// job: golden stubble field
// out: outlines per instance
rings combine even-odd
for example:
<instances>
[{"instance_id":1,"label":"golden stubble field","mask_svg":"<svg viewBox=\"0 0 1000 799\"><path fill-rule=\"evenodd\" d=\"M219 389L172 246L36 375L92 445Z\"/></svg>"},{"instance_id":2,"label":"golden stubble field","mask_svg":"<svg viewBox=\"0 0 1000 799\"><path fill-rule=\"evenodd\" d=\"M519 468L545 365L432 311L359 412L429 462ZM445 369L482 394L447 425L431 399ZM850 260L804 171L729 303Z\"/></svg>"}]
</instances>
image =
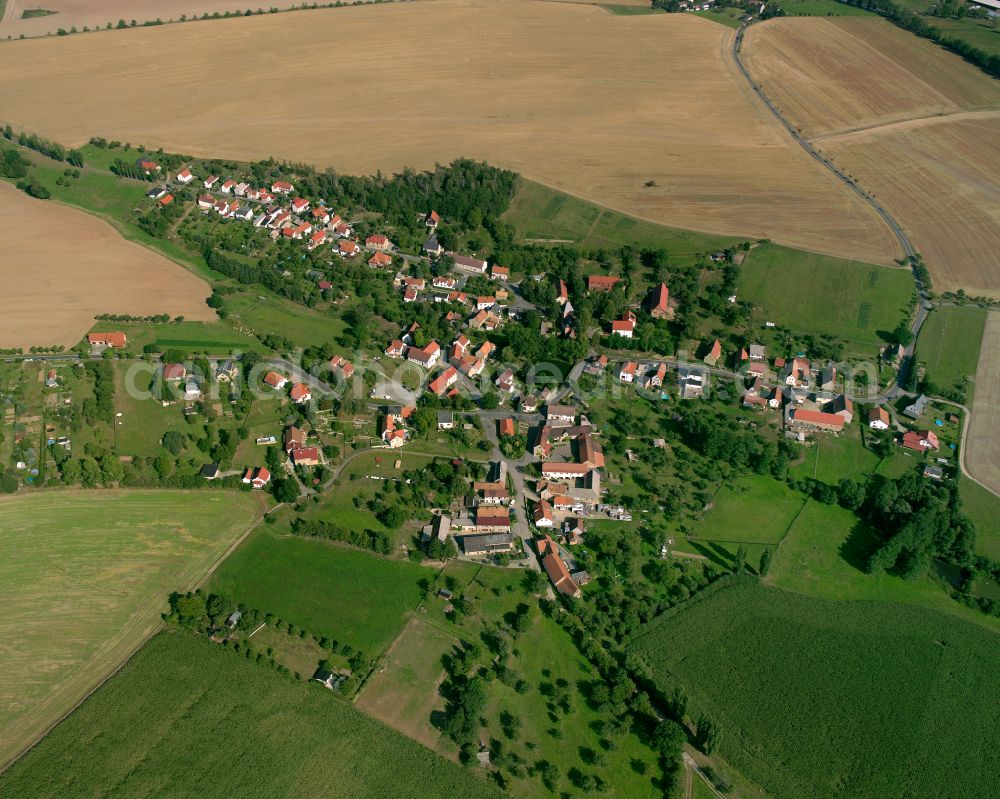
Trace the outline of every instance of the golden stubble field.
<instances>
[{"instance_id":1,"label":"golden stubble field","mask_svg":"<svg viewBox=\"0 0 1000 799\"><path fill-rule=\"evenodd\" d=\"M1000 297L1000 84L946 51L879 20L851 18L785 18L753 26L747 34L743 57L755 78L812 143L874 195L897 218L929 266L936 291L964 289L974 294Z\"/></svg>"},{"instance_id":2,"label":"golden stubble field","mask_svg":"<svg viewBox=\"0 0 1000 799\"><path fill-rule=\"evenodd\" d=\"M148 248L125 240L111 225L90 215L67 206L31 198L8 183L0 181L0 277L4 289L0 294L0 348L28 347L34 345L75 344L92 327L95 314L114 313L142 316L165 313L196 321L209 321L217 318L205 302L211 291L209 284Z\"/></svg>"},{"instance_id":3,"label":"golden stubble field","mask_svg":"<svg viewBox=\"0 0 1000 799\"><path fill-rule=\"evenodd\" d=\"M966 466L979 480L987 485L996 493L1000 493L1000 313L992 312L987 315L976 374L974 395L964 458Z\"/></svg>"},{"instance_id":4,"label":"golden stubble field","mask_svg":"<svg viewBox=\"0 0 1000 799\"><path fill-rule=\"evenodd\" d=\"M426 2L311 11L48 40L29 40L0 48L0 69L6 77L3 115L9 121L70 144L98 135L199 155L238 158L278 157L330 166L344 173L388 173L409 166L424 168L465 155L515 169L529 178L644 219L697 230L770 238L793 246L885 264L899 255L896 242L876 215L794 144L738 74L729 52L733 31L692 15L615 16L596 6L520 0L438 0Z\"/></svg>"}]
</instances>

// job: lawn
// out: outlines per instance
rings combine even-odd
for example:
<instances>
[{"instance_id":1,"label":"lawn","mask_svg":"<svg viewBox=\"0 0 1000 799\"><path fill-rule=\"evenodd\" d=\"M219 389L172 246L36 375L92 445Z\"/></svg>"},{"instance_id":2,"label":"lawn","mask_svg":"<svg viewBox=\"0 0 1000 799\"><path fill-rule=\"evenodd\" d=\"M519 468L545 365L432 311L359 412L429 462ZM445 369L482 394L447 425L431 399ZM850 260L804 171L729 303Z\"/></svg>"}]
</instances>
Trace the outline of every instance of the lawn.
<instances>
[{"instance_id":1,"label":"lawn","mask_svg":"<svg viewBox=\"0 0 1000 799\"><path fill-rule=\"evenodd\" d=\"M1000 737L1000 684L994 679L1000 644L997 634L925 608L886 603L828 601L767 587L750 577L723 581L643 628L629 648L648 665L657 684L668 691L679 684L689 693L691 717L706 713L720 730L720 754L777 799L808 797L871 799L893 796L942 796L985 799L1000 792L1000 766L993 742Z\"/></svg>"},{"instance_id":2,"label":"lawn","mask_svg":"<svg viewBox=\"0 0 1000 799\"><path fill-rule=\"evenodd\" d=\"M424 592L420 582L433 579L434 570L407 561L391 560L366 552L318 540L281 535L266 527L258 530L220 566L211 581L211 589L257 609L269 612L314 634L346 643L372 657L382 653L403 628L407 614L415 609Z\"/></svg>"},{"instance_id":3,"label":"lawn","mask_svg":"<svg viewBox=\"0 0 1000 799\"><path fill-rule=\"evenodd\" d=\"M628 244L638 247L665 248L674 256L713 252L738 243L739 239L678 229L643 221L605 208L522 178L519 182L516 194L503 218L517 229L525 239L574 244L584 249L615 248Z\"/></svg>"},{"instance_id":4,"label":"lawn","mask_svg":"<svg viewBox=\"0 0 1000 799\"><path fill-rule=\"evenodd\" d=\"M1000 561L1000 503L1000 499L973 481L962 477L959 482L959 489L963 511L978 527L977 553Z\"/></svg>"},{"instance_id":5,"label":"lawn","mask_svg":"<svg viewBox=\"0 0 1000 799\"><path fill-rule=\"evenodd\" d=\"M767 579L768 583L779 588L828 600L865 600L912 605L952 614L992 630L1000 631L1000 619L984 615L953 600L930 576L906 580L884 572L876 575L866 574L862 569L871 547L872 533L852 512L835 505L826 505L810 500L777 550Z\"/></svg>"},{"instance_id":6,"label":"lawn","mask_svg":"<svg viewBox=\"0 0 1000 799\"><path fill-rule=\"evenodd\" d=\"M768 243L753 249L744 261L738 283L738 297L760 308L760 322L770 321L796 332L844 340L849 351L872 358L877 354L877 347L887 342L890 334L900 322L908 318L914 292L912 277L908 270L877 266L813 253L807 253Z\"/></svg>"},{"instance_id":7,"label":"lawn","mask_svg":"<svg viewBox=\"0 0 1000 799\"><path fill-rule=\"evenodd\" d=\"M255 497L240 493L197 492L161 491L48 491L44 493L0 499L0 634L0 730L0 763L4 763L71 708L112 671L156 628L170 591L192 589L227 548L250 525L260 509Z\"/></svg>"},{"instance_id":8,"label":"lawn","mask_svg":"<svg viewBox=\"0 0 1000 799\"><path fill-rule=\"evenodd\" d=\"M409 799L499 798L503 795L471 771L449 762L376 721L369 719L316 684L303 685L205 640L169 630L156 637L114 677L27 756L0 778L0 795L38 798L97 795L111 799L160 796L223 799L234 797L330 797L334 799L380 799L391 796Z\"/></svg>"},{"instance_id":9,"label":"lawn","mask_svg":"<svg viewBox=\"0 0 1000 799\"><path fill-rule=\"evenodd\" d=\"M864 482L872 474L879 463L879 457L861 443L860 421L845 429L844 433L838 436L828 435L817 436L814 445L804 450L804 460L791 468L792 475L797 478L814 478L830 485L836 485L843 479L848 478ZM864 414L858 414L859 420L864 420Z\"/></svg>"},{"instance_id":10,"label":"lawn","mask_svg":"<svg viewBox=\"0 0 1000 799\"><path fill-rule=\"evenodd\" d=\"M801 509L804 501L802 495L791 489L784 483L767 476L749 474L722 486L714 498L712 505L703 518L692 525L688 537L689 543L701 550L701 542L709 543L712 549L723 548L722 556L731 558L740 545L750 546L757 545L775 545L780 542Z\"/></svg>"},{"instance_id":11,"label":"lawn","mask_svg":"<svg viewBox=\"0 0 1000 799\"><path fill-rule=\"evenodd\" d=\"M969 379L975 377L987 311L981 308L945 307L933 309L921 329L916 351L917 359L925 365L928 379L940 389L958 389L964 393Z\"/></svg>"}]
</instances>

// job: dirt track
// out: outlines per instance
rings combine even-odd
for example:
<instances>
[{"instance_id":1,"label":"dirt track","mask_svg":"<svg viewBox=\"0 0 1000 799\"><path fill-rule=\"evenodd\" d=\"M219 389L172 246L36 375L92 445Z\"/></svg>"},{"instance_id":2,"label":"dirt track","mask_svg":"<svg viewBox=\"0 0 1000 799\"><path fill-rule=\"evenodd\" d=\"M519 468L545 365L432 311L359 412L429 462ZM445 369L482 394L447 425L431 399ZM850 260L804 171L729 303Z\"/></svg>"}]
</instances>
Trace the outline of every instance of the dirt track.
<instances>
[{"instance_id":1,"label":"dirt track","mask_svg":"<svg viewBox=\"0 0 1000 799\"><path fill-rule=\"evenodd\" d=\"M751 26L745 37L744 58L754 78L817 150L871 193L896 218L931 270L934 291L965 289L973 295L1000 296L1000 84L948 52L877 19L782 18Z\"/></svg>"},{"instance_id":2,"label":"dirt track","mask_svg":"<svg viewBox=\"0 0 1000 799\"><path fill-rule=\"evenodd\" d=\"M84 212L48 201L34 200L8 183L0 181L0 275L4 289L0 294L0 348L27 347L34 345L74 344L93 326L95 314L110 313L149 315L164 313L193 320L212 320L216 314L204 303L211 290L206 283L178 265L144 247L124 240L112 226Z\"/></svg>"},{"instance_id":3,"label":"dirt track","mask_svg":"<svg viewBox=\"0 0 1000 799\"><path fill-rule=\"evenodd\" d=\"M0 69L10 75L2 114L10 121L71 144L98 135L200 155L239 158L275 157L311 162L350 173L392 172L407 166L423 168L464 155L515 169L528 177L638 217L696 230L772 238L793 246L886 264L899 254L891 234L873 212L802 152L740 78L729 54L733 31L692 15L616 16L592 5L514 0L434 0L427 2L310 11L17 43L0 49ZM306 65L323 64L324 79L318 84Z\"/></svg>"}]
</instances>

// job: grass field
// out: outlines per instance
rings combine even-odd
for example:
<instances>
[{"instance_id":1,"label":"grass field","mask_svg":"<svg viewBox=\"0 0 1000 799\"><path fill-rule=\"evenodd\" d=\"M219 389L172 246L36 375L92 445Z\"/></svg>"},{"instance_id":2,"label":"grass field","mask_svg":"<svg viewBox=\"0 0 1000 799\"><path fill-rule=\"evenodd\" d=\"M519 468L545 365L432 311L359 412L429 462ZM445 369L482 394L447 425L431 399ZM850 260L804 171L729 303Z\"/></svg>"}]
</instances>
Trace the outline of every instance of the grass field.
<instances>
[{"instance_id":1,"label":"grass field","mask_svg":"<svg viewBox=\"0 0 1000 799\"><path fill-rule=\"evenodd\" d=\"M885 573L870 576L862 570L873 540L873 533L853 513L838 506L826 505L810 500L777 550L767 580L769 584L779 588L828 600L862 600L911 605L951 614L991 630L1000 631L1000 620L970 609L954 600L928 576L909 580Z\"/></svg>"},{"instance_id":2,"label":"grass field","mask_svg":"<svg viewBox=\"0 0 1000 799\"><path fill-rule=\"evenodd\" d=\"M212 578L211 589L260 610L269 612L314 634L329 637L363 651L370 657L380 654L403 629L406 614L415 609L423 594L420 582L435 575L431 569L406 561L390 560L365 552L311 539L277 535L262 527L222 564Z\"/></svg>"},{"instance_id":3,"label":"grass field","mask_svg":"<svg viewBox=\"0 0 1000 799\"><path fill-rule=\"evenodd\" d=\"M261 334L274 333L290 340L297 347L317 346L335 341L344 331L346 325L340 317L326 314L262 291L250 291L227 297L226 306L232 319Z\"/></svg>"},{"instance_id":4,"label":"grass field","mask_svg":"<svg viewBox=\"0 0 1000 799\"><path fill-rule=\"evenodd\" d=\"M899 322L907 318L913 294L912 278L907 270L886 268L814 254L799 252L775 245L763 245L752 250L744 262L738 282L738 296L760 308L766 321L772 321L793 331L843 339L851 351L873 356Z\"/></svg>"},{"instance_id":5,"label":"grass field","mask_svg":"<svg viewBox=\"0 0 1000 799\"><path fill-rule=\"evenodd\" d=\"M516 194L503 218L512 225L528 240L564 242L572 243L583 249L615 248L628 244L636 247L665 248L672 255L689 255L714 252L736 243L739 239L683 230L640 220L608 209L532 181L523 179L519 182Z\"/></svg>"},{"instance_id":6,"label":"grass field","mask_svg":"<svg viewBox=\"0 0 1000 799\"><path fill-rule=\"evenodd\" d=\"M995 245L1000 232L1000 211L995 200L1000 180L1000 88L995 81L946 50L880 20L850 18L772 20L750 28L744 50L749 69L786 116L829 158L873 195L897 218L927 262L937 291L963 288L976 295L1000 296ZM869 80L874 73L882 76L878 82Z\"/></svg>"},{"instance_id":7,"label":"grass field","mask_svg":"<svg viewBox=\"0 0 1000 799\"><path fill-rule=\"evenodd\" d=\"M939 388L958 388L965 392L969 379L974 377L977 368L987 312L980 308L945 307L936 309L930 314L921 329L916 351L917 359L925 365L928 378Z\"/></svg>"},{"instance_id":8,"label":"grass field","mask_svg":"<svg viewBox=\"0 0 1000 799\"><path fill-rule=\"evenodd\" d=\"M668 690L679 683L690 695L689 713L706 712L721 730L721 754L776 799L819 797L862 799L891 796L946 796L986 799L1000 790L1000 763L990 742L1000 736L1000 719L994 711L1000 694L994 675L1000 644L997 634L926 609L873 602L830 602L769 588L747 577L704 595L644 627L630 648L650 666L658 683Z\"/></svg>"},{"instance_id":9,"label":"grass field","mask_svg":"<svg viewBox=\"0 0 1000 799\"><path fill-rule=\"evenodd\" d=\"M0 764L7 761L78 702L129 655L158 624L169 591L192 588L229 545L246 529L258 511L256 498L237 493L199 492L196 502L190 493L167 491L50 491L0 500L0 603L4 610L0 617L0 728Z\"/></svg>"},{"instance_id":10,"label":"grass field","mask_svg":"<svg viewBox=\"0 0 1000 799\"><path fill-rule=\"evenodd\" d=\"M226 319L209 322L186 321L165 323L107 322L91 322L91 330L108 329L110 325L127 333L130 351L139 352L146 344L155 344L160 352L170 349L178 349L190 354L203 351L213 355L226 355L233 351L240 352L256 351L263 353L268 351L257 339L235 330Z\"/></svg>"},{"instance_id":11,"label":"grass field","mask_svg":"<svg viewBox=\"0 0 1000 799\"><path fill-rule=\"evenodd\" d=\"M724 485L715 496L711 509L707 511L702 519L693 525L688 537L693 546L692 536L696 538L699 545L707 544L719 554L733 556L740 545L747 546L748 552L753 545L775 545L780 542L803 506L803 497L783 483L768 476L750 474Z\"/></svg>"},{"instance_id":12,"label":"grass field","mask_svg":"<svg viewBox=\"0 0 1000 799\"><path fill-rule=\"evenodd\" d=\"M1000 499L969 479L962 478L958 484L965 514L976 524L978 530L977 553L1000 561L1000 512Z\"/></svg>"},{"instance_id":13,"label":"grass field","mask_svg":"<svg viewBox=\"0 0 1000 799\"><path fill-rule=\"evenodd\" d=\"M92 327L96 313L115 313L139 315L168 314L203 320L215 319L215 313L204 303L211 290L203 281L158 254L122 239L109 224L68 207L33 199L4 181L0 181L0 246L7 254L1 271L5 290L0 298L0 348L55 344L74 345Z\"/></svg>"},{"instance_id":14,"label":"grass field","mask_svg":"<svg viewBox=\"0 0 1000 799\"><path fill-rule=\"evenodd\" d=\"M454 746L440 740L441 733L431 723L432 713L444 711L445 702L438 689L445 675L441 657L460 643L460 639L442 629L419 618L413 618L387 652L383 669L368 681L356 702L359 708L413 739L444 754L454 756Z\"/></svg>"},{"instance_id":15,"label":"grass field","mask_svg":"<svg viewBox=\"0 0 1000 799\"><path fill-rule=\"evenodd\" d=\"M101 796L111 798L166 796L228 799L232 797L325 796L337 799L381 799L388 796L434 799L502 797L471 771L448 762L418 744L358 712L318 685L303 685L207 641L170 630L157 636L112 679L33 751L0 778L0 795L27 797Z\"/></svg>"},{"instance_id":16,"label":"grass field","mask_svg":"<svg viewBox=\"0 0 1000 799\"><path fill-rule=\"evenodd\" d=\"M437 0L423 4L398 3L258 16L200 24L102 33L98 59L93 36L19 42L0 53L0 67L9 77L3 115L11 122L72 145L92 134L197 155L237 159L278 158L330 167L347 174L390 174L408 166L420 169L461 156L482 159L634 217L688 229L746 237L769 237L791 246L888 263L898 252L889 230L847 187L830 178L751 97L728 52L732 31L690 14L614 15L597 6L518 0L489 4L466 0ZM236 138L216 111L221 100L250 105L261 100L259 81L251 73L218 74L211 65L241 58L248 49L258 52L255 73L286 73L300 62L322 61L339 76L341 101L353 110L350 116L316 109L312 89L298 81L265 96L269 112ZM373 34L395 44L392 65L367 46ZM424 44L430 36L447 36L453 54L444 61ZM397 123L384 125L386 107L368 103L371 85L379 85ZM552 63L576 63L586 58L588 70L553 70ZM175 53L191 46L191 58L176 64ZM164 122L162 108L185 108ZM199 84L198 102L192 102L189 86ZM330 53L331 36L341 43Z\"/></svg>"}]
</instances>

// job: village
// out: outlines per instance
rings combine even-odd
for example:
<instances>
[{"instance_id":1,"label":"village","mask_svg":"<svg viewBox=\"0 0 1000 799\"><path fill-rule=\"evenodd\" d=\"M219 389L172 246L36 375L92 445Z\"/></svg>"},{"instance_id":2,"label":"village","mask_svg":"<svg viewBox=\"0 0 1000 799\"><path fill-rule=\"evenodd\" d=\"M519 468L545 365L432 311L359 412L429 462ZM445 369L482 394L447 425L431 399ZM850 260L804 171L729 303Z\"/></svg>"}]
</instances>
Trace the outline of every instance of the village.
<instances>
[{"instance_id":1,"label":"village","mask_svg":"<svg viewBox=\"0 0 1000 799\"><path fill-rule=\"evenodd\" d=\"M461 557L472 559L516 558L534 548L556 591L576 597L590 576L575 564L572 548L584 541L587 519L632 521L630 509L604 500L601 432L588 422L586 405L573 404L575 379L601 380L621 391L634 391L655 402L691 401L675 407L697 414L697 403L734 387L744 413L772 415L784 438L806 445L824 436L840 436L853 424L858 401L863 425L875 435L889 435L901 450L936 456L942 445L935 431L912 425L925 416L926 398L919 397L897 414L887 396L856 398L833 362L811 360L806 353L771 355L762 343L750 342L728 353L719 339L705 340L694 351L666 359L627 357L640 319L671 320L678 308L665 282L656 285L603 332L610 346L593 348L560 386L527 386L518 364L494 365L497 345L486 336L533 306L522 297L507 268L472 255L444 251L435 235L443 218L432 209L421 217L428 234L420 254L399 253L387 235L375 232L363 241L370 268L397 267L393 282L405 302L448 302L447 321L455 332L452 341L427 340L416 321L408 325L381 350L386 364L396 362L420 373L419 386L385 406L372 390L369 403L380 416L378 447L396 451L411 443L411 420L418 406L433 398L438 432L451 431L476 414L493 444L493 460L486 480L472 480L462 506L437 509L422 534L423 541L455 542ZM201 180L185 167L172 178L180 187L199 180L206 190L196 201L203 213L269 230L271 237L303 242L309 250L328 245L339 259L358 257L363 246L352 239L352 226L324 203L296 197L293 183L277 180L267 190L213 175ZM321 395L336 393L323 379L344 387L365 370L338 354L325 363L325 378L275 368L264 373L259 386L305 410ZM328 466L322 444L298 425L288 425L281 434L281 473L296 479L300 491L312 491L309 470ZM184 414L196 413L206 386L181 363L161 363L159 378L173 393L163 404L184 403ZM251 489L267 490L274 475L272 466L243 466L227 473L216 463L205 463L200 476L209 481L230 473ZM557 284L558 326L545 323L543 334L574 338L594 331L578 331L568 285L561 279ZM87 339L96 354L128 346L124 331L92 332ZM613 293L623 280L617 275L591 274L586 277L587 294ZM220 385L241 379L239 364L230 359L219 359L210 378ZM925 464L923 476L941 481L953 464L949 458ZM146 193L162 207L173 202L168 182ZM886 345L881 357L897 367L902 353L898 345ZM278 435L257 439L257 445L278 445ZM482 406L486 394L496 394L495 406ZM434 266L429 279L417 266L422 263ZM155 171L158 165L145 159L139 166ZM470 294L462 289L472 280L477 290ZM481 292L492 283L492 295Z\"/></svg>"}]
</instances>

